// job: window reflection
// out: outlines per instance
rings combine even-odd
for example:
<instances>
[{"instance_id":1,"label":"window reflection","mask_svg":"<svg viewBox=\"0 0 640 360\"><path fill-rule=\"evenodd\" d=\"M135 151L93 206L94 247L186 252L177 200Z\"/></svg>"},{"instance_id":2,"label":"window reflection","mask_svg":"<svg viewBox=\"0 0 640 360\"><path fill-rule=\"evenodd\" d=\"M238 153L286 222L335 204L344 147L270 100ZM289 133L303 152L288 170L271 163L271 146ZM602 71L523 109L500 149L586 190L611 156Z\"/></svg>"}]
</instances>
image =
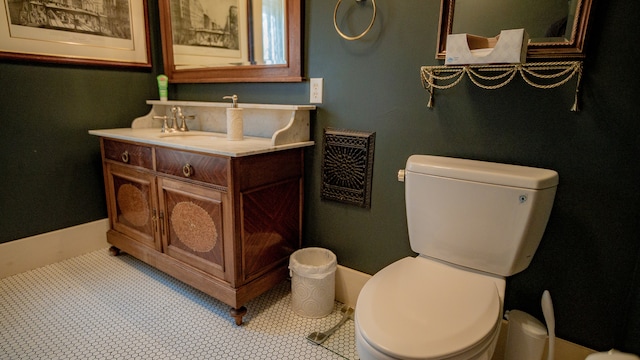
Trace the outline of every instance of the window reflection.
<instances>
[{"instance_id":1,"label":"window reflection","mask_svg":"<svg viewBox=\"0 0 640 360\"><path fill-rule=\"evenodd\" d=\"M282 64L286 63L285 57L286 45L284 34L285 14L285 7L284 0L265 0L263 3L263 28L264 34L263 41L265 50L264 57L265 64Z\"/></svg>"}]
</instances>

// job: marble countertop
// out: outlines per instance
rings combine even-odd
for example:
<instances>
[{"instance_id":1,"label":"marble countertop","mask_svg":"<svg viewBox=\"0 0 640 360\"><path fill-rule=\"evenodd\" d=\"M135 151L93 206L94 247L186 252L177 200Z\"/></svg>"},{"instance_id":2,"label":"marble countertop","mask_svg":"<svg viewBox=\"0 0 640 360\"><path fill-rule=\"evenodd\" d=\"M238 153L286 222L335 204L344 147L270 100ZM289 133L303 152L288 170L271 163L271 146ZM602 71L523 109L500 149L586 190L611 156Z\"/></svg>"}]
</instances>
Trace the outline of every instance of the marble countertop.
<instances>
[{"instance_id":1,"label":"marble countertop","mask_svg":"<svg viewBox=\"0 0 640 360\"><path fill-rule=\"evenodd\" d=\"M305 141L273 146L270 138L245 136L244 140L236 141L231 141L227 140L226 133L221 133L202 131L196 131L165 133L161 133L159 128L118 128L114 129L104 129L90 130L89 134L102 137L168 147L178 149L196 151L206 153L236 157L246 156L314 145L314 141Z\"/></svg>"}]
</instances>

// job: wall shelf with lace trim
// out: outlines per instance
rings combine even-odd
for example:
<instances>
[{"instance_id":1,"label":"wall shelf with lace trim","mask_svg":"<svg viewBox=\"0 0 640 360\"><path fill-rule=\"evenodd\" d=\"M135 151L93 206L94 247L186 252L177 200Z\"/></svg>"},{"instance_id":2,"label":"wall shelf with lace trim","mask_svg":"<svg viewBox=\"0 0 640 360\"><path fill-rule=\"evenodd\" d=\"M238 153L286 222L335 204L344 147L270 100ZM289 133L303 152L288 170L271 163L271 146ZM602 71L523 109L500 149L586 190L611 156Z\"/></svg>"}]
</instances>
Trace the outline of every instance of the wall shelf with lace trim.
<instances>
[{"instance_id":1,"label":"wall shelf with lace trim","mask_svg":"<svg viewBox=\"0 0 640 360\"><path fill-rule=\"evenodd\" d=\"M423 86L429 93L428 107L433 109L435 89L444 90L449 89L459 84L466 75L476 86L488 90L498 89L508 84L519 74L527 84L540 89L551 89L565 84L576 76L575 99L570 111L579 112L578 100L583 66L583 61L565 61L563 62L547 62L512 64L494 65L471 65L453 66L449 65L435 66L422 66L420 73Z\"/></svg>"}]
</instances>

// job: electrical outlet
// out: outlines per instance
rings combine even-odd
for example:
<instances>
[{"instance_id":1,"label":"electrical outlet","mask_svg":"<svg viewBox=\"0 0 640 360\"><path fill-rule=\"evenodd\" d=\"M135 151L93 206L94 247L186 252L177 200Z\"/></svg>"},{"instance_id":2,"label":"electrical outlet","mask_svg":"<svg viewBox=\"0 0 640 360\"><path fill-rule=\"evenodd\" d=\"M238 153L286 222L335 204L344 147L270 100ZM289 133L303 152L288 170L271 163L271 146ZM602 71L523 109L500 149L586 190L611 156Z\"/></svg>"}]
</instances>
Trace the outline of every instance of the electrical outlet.
<instances>
[{"instance_id":1,"label":"electrical outlet","mask_svg":"<svg viewBox=\"0 0 640 360\"><path fill-rule=\"evenodd\" d=\"M310 103L314 103L321 104L323 101L323 78L311 78L310 81Z\"/></svg>"}]
</instances>

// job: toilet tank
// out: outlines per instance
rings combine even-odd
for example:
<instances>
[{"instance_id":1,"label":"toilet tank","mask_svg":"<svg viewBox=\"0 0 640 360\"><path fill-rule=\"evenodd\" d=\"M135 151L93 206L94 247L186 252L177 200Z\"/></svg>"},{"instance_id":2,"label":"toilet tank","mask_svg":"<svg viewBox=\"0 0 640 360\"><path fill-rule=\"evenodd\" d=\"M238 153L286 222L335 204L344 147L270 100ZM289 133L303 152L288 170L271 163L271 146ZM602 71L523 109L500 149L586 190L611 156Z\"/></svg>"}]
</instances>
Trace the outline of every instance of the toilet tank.
<instances>
[{"instance_id":1,"label":"toilet tank","mask_svg":"<svg viewBox=\"0 0 640 360\"><path fill-rule=\"evenodd\" d=\"M551 211L558 182L558 173L552 170L463 159L423 155L411 155L407 162L405 172L405 193L408 228L411 247L417 253L458 265L506 277L526 269L532 260L543 234Z\"/></svg>"}]
</instances>

